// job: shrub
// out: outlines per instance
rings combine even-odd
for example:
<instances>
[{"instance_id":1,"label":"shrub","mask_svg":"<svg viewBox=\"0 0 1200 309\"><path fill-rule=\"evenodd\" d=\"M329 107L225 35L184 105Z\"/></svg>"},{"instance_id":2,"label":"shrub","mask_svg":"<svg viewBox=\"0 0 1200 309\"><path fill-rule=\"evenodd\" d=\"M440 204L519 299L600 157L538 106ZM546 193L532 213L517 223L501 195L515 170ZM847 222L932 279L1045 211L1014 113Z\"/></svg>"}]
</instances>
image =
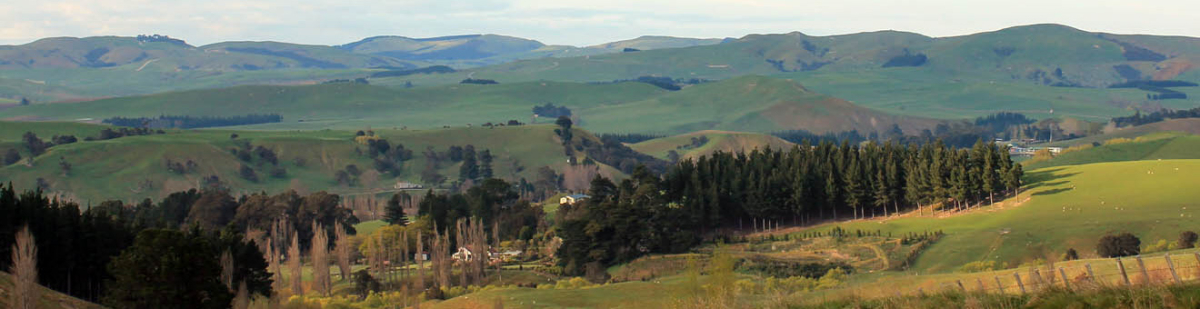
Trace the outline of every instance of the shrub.
<instances>
[{"instance_id":1,"label":"shrub","mask_svg":"<svg viewBox=\"0 0 1200 309\"><path fill-rule=\"evenodd\" d=\"M1079 259L1079 256L1077 252L1074 248L1069 248L1064 255L1062 260L1066 261L1070 261Z\"/></svg>"},{"instance_id":2,"label":"shrub","mask_svg":"<svg viewBox=\"0 0 1200 309\"><path fill-rule=\"evenodd\" d=\"M991 271L995 270L997 265L996 261L977 261L968 263L960 267L958 271L966 273L978 272Z\"/></svg>"},{"instance_id":3,"label":"shrub","mask_svg":"<svg viewBox=\"0 0 1200 309\"><path fill-rule=\"evenodd\" d=\"M252 182L257 182L258 178L257 173L250 167L246 165L241 165L239 169L239 174L242 178Z\"/></svg>"},{"instance_id":4,"label":"shrub","mask_svg":"<svg viewBox=\"0 0 1200 309\"><path fill-rule=\"evenodd\" d=\"M819 279L817 287L821 289L825 289L838 287L842 284L846 277L846 273L839 268L834 268L829 270L826 274Z\"/></svg>"},{"instance_id":5,"label":"shrub","mask_svg":"<svg viewBox=\"0 0 1200 309\"><path fill-rule=\"evenodd\" d=\"M1183 249L1187 249L1194 248L1197 241L1198 237L1197 233L1192 231L1186 231L1181 233L1177 242L1178 248Z\"/></svg>"},{"instance_id":6,"label":"shrub","mask_svg":"<svg viewBox=\"0 0 1200 309\"><path fill-rule=\"evenodd\" d=\"M1097 246L1097 253L1103 257L1119 257L1136 255L1140 254L1140 248L1141 242L1137 237L1129 233L1122 233L1117 235L1107 235L1101 238Z\"/></svg>"},{"instance_id":7,"label":"shrub","mask_svg":"<svg viewBox=\"0 0 1200 309\"><path fill-rule=\"evenodd\" d=\"M15 149L10 148L6 152L4 156L4 165L9 165L14 164L20 161L21 157L18 151Z\"/></svg>"},{"instance_id":8,"label":"shrub","mask_svg":"<svg viewBox=\"0 0 1200 309\"><path fill-rule=\"evenodd\" d=\"M1150 253L1166 251L1171 248L1166 239L1161 239L1153 244L1152 244L1145 247L1140 253Z\"/></svg>"},{"instance_id":9,"label":"shrub","mask_svg":"<svg viewBox=\"0 0 1200 309\"><path fill-rule=\"evenodd\" d=\"M561 280L556 283L554 287L556 289L576 289L590 287L596 285L581 277L574 277L568 280Z\"/></svg>"}]
</instances>

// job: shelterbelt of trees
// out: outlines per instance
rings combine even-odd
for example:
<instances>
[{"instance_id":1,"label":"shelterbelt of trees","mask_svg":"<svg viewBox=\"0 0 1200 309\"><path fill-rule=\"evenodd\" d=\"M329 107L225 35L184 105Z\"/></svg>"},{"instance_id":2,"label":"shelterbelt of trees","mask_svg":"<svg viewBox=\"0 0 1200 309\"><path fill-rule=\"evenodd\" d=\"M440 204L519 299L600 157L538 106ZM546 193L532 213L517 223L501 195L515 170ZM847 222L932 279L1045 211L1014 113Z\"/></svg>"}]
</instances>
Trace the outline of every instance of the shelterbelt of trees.
<instances>
[{"instance_id":1,"label":"shelterbelt of trees","mask_svg":"<svg viewBox=\"0 0 1200 309\"><path fill-rule=\"evenodd\" d=\"M36 240L38 284L86 300L118 308L226 308L235 295L230 290L231 283L245 282L248 293L269 296L272 292L272 281L264 255L262 235L254 236L279 222L287 222L288 233L306 239L295 246L308 248L317 234L336 235L335 227L343 226L348 233L354 234L353 224L358 222L348 209L338 207L339 196L323 192L301 195L291 191L275 195L255 194L234 198L226 189L213 187L173 193L156 204L148 199L132 205L117 201L108 201L82 209L78 204L50 198L38 190L17 193L11 184L0 186L0 267L6 269L13 263L11 251L17 231L27 226Z\"/></svg>"},{"instance_id":2,"label":"shelterbelt of trees","mask_svg":"<svg viewBox=\"0 0 1200 309\"><path fill-rule=\"evenodd\" d=\"M630 178L617 183L598 177L591 182L590 198L579 204L559 208L557 233L564 241L557 254L564 272L571 274L588 273L650 253L663 253L684 251L695 245L712 230L724 227L752 226L750 222L805 222L897 212L935 203L956 207L964 207L993 200L996 194L1012 193L1019 188L1023 169L1010 160L1004 148L980 141L971 149L954 149L938 141L924 146L868 143L864 146L824 143L814 146L803 144L786 151L767 149L746 154L718 153L679 163L660 178L644 168L635 169Z\"/></svg>"}]
</instances>

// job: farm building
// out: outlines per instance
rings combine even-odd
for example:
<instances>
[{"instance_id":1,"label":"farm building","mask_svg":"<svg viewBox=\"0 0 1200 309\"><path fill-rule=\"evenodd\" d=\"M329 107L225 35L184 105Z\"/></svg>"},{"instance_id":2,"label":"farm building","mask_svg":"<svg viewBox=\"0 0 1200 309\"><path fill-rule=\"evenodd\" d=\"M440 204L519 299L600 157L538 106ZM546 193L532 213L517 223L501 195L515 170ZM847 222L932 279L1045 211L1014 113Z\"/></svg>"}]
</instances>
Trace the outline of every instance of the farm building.
<instances>
[{"instance_id":1,"label":"farm building","mask_svg":"<svg viewBox=\"0 0 1200 309\"><path fill-rule=\"evenodd\" d=\"M560 198L560 204L573 205L578 202L591 197L585 194L584 194L574 194L568 195Z\"/></svg>"}]
</instances>

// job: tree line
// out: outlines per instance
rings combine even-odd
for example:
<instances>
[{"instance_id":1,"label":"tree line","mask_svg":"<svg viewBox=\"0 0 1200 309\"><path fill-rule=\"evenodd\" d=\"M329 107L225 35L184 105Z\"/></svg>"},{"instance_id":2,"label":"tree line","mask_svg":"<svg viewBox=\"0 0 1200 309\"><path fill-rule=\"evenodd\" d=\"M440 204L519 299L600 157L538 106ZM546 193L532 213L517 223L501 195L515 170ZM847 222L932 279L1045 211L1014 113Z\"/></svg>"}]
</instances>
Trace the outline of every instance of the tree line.
<instances>
[{"instance_id":1,"label":"tree line","mask_svg":"<svg viewBox=\"0 0 1200 309\"><path fill-rule=\"evenodd\" d=\"M1112 123L1118 128L1141 125L1159 122L1171 119L1200 118L1200 107L1196 108L1183 110L1172 110L1166 109L1157 111L1147 114L1143 114L1139 111L1135 111L1134 115L1122 117L1115 117L1111 119Z\"/></svg>"},{"instance_id":2,"label":"tree line","mask_svg":"<svg viewBox=\"0 0 1200 309\"><path fill-rule=\"evenodd\" d=\"M227 116L197 116L175 115L164 115L153 118L141 117L134 118L116 117L104 119L103 123L126 127L141 128L176 128L183 129L248 125L268 123L277 123L282 121L282 116L278 114L247 114L249 115Z\"/></svg>"},{"instance_id":3,"label":"tree line","mask_svg":"<svg viewBox=\"0 0 1200 309\"><path fill-rule=\"evenodd\" d=\"M664 134L653 134L631 133L602 133L597 135L601 140L612 139L622 143L632 144L659 138L668 137Z\"/></svg>"},{"instance_id":4,"label":"tree line","mask_svg":"<svg viewBox=\"0 0 1200 309\"><path fill-rule=\"evenodd\" d=\"M344 232L354 234L352 224L358 223L349 210L338 207L339 196L321 192L302 196L292 191L275 195L255 194L234 198L225 190L191 190L172 193L157 203L147 199L132 205L117 201L107 201L83 209L78 204L50 198L38 190L18 193L11 184L0 188L0 234L0 268L6 269L13 263L11 251L17 231L27 226L32 232L38 252L36 259L38 284L75 297L116 307L137 307L158 301L162 304L184 304L201 307L226 307L243 281L249 293L270 296L272 282L268 272L262 231L279 230L279 222L286 222L286 233L305 239L296 246L310 247L315 234L334 236L336 226L344 226ZM221 277L222 273L230 273L232 277Z\"/></svg>"},{"instance_id":5,"label":"tree line","mask_svg":"<svg viewBox=\"0 0 1200 309\"><path fill-rule=\"evenodd\" d=\"M558 253L565 272L575 274L586 273L649 253L679 252L688 249L711 231L722 228L753 228L784 221L796 224L882 215L939 204L945 209L961 209L994 201L995 195L1013 193L1019 188L1023 168L1010 160L1004 147L979 141L970 149L955 149L938 141L930 144L904 146L894 143L855 145L844 142L839 145L826 142L816 145L803 144L788 150L755 150L748 154L718 153L678 163L661 178L643 167L638 167L629 178L617 184L601 177L593 179L589 193L592 197L578 205L560 207L557 234L565 240Z\"/></svg>"}]
</instances>

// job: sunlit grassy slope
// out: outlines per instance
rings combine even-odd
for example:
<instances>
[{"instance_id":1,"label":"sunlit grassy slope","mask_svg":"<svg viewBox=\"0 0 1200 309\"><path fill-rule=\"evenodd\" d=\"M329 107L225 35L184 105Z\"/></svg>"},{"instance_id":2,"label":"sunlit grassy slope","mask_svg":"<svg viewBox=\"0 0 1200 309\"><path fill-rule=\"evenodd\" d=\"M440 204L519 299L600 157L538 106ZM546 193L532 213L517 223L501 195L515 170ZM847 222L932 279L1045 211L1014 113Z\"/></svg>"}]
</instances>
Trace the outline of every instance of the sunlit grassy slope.
<instances>
[{"instance_id":1,"label":"sunlit grassy slope","mask_svg":"<svg viewBox=\"0 0 1200 309\"><path fill-rule=\"evenodd\" d=\"M1102 163L1046 168L1027 172L1026 185L1021 196L999 203L994 207L959 215L931 217L911 217L889 220L868 220L819 226L813 229L828 229L835 225L852 230L858 229L898 234L941 230L948 235L928 249L916 262L914 269L926 272L952 272L968 262L989 260L1017 265L1038 259L1056 260L1069 248L1075 248L1083 257L1095 257L1094 249L1097 240L1108 233L1131 232L1147 243L1163 239L1174 240L1181 231L1200 229L1194 217L1200 209L1191 203L1200 197L1195 185L1200 182L1200 160L1158 160Z\"/></svg>"},{"instance_id":2,"label":"sunlit grassy slope","mask_svg":"<svg viewBox=\"0 0 1200 309\"><path fill-rule=\"evenodd\" d=\"M634 150L661 158L667 158L670 151L674 150L679 154L681 159L696 158L719 151L726 152L748 152L755 149L765 150L768 146L773 149L785 149L791 147L791 143L767 134L723 131L700 131L690 133L666 137L645 141L631 145ZM707 137L708 142L699 147L691 147L692 139L702 137Z\"/></svg>"},{"instance_id":3,"label":"sunlit grassy slope","mask_svg":"<svg viewBox=\"0 0 1200 309\"><path fill-rule=\"evenodd\" d=\"M413 159L404 163L399 177L376 173L370 159L355 152L355 148L366 149L353 141L354 131L232 131L215 130L174 131L161 135L135 136L102 141L85 141L52 147L44 154L33 159L31 167L21 163L0 168L0 181L13 183L19 188L31 188L39 177L50 183L51 191L86 202L114 198L126 200L161 197L168 193L198 187L203 176L216 175L237 192L278 192L289 189L304 191L326 190L344 194L364 194L390 191L396 181L421 183L420 173L428 163L422 152L431 147L437 151L445 151L451 145L473 145L479 150L488 149L497 158L493 164L496 176L511 179L532 178L538 167L564 168L567 163L562 157L562 147L556 140L553 125L529 125L512 127L417 130L376 129L375 133L395 145L401 144L414 152ZM258 159L243 163L228 151L244 142L273 149L279 159L279 166L287 170L287 177L273 178L268 174L273 166ZM359 178L360 186L348 187L336 183L333 174L352 163L365 172ZM180 175L168 171L164 163L167 159L178 162L192 160L198 164L196 171ZM4 124L19 132L30 130L47 139L53 130L39 123L20 123L16 125ZM239 164L252 165L259 179L256 183L238 177ZM438 172L452 180L458 179L458 163L440 165ZM72 165L69 174L62 173L60 159ZM0 148L19 147L16 142L0 142ZM581 131L577 136L594 137ZM11 135L5 130L5 141ZM230 138L236 132L237 139Z\"/></svg>"}]
</instances>

